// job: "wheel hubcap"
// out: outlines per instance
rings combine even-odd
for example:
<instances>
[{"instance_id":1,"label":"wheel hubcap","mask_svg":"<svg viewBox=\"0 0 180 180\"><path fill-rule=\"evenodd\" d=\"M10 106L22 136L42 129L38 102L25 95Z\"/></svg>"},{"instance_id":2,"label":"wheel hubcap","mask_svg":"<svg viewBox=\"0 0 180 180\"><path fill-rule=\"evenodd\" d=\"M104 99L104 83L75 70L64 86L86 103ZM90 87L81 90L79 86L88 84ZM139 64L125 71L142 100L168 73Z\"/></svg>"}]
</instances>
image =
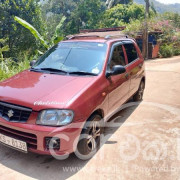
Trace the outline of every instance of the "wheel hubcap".
<instances>
[{"instance_id":1,"label":"wheel hubcap","mask_svg":"<svg viewBox=\"0 0 180 180\"><path fill-rule=\"evenodd\" d=\"M91 151L95 149L96 149L99 137L100 137L100 130L101 132L99 125L98 127L98 122L93 122L92 128L91 129L87 138L87 144L89 148Z\"/></svg>"}]
</instances>

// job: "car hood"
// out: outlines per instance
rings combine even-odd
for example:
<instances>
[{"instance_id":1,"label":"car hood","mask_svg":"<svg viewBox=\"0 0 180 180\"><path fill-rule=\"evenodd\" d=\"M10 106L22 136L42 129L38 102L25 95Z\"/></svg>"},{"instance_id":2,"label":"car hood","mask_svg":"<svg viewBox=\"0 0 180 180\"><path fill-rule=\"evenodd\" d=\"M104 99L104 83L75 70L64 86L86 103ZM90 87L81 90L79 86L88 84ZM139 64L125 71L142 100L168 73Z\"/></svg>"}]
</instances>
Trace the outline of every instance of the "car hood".
<instances>
[{"instance_id":1,"label":"car hood","mask_svg":"<svg viewBox=\"0 0 180 180\"><path fill-rule=\"evenodd\" d=\"M43 109L50 108L61 108L65 107L70 100L81 91L90 83L98 77L84 76L72 76L52 74L46 74L37 72L33 72L26 70L0 83L0 101L2 101L20 105L22 106L29 107L36 111Z\"/></svg>"}]
</instances>

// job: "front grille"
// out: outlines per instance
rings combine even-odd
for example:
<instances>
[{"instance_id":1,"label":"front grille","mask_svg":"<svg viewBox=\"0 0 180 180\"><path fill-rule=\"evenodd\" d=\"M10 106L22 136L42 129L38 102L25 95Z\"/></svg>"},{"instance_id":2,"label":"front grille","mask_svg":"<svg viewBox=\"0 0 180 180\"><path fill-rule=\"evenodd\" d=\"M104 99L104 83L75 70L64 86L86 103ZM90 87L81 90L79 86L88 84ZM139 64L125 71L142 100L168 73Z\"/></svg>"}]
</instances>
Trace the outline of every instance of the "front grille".
<instances>
[{"instance_id":1,"label":"front grille","mask_svg":"<svg viewBox=\"0 0 180 180\"><path fill-rule=\"evenodd\" d=\"M25 122L29 119L30 115L31 115L32 109L27 108L15 105L13 105L8 103L0 102L0 117L1 117L8 121L13 122Z\"/></svg>"},{"instance_id":2,"label":"front grille","mask_svg":"<svg viewBox=\"0 0 180 180\"><path fill-rule=\"evenodd\" d=\"M27 144L28 149L35 149L36 151L37 147L37 139L36 135L20 131L5 127L0 125L0 133L9 137L13 137L12 138L26 142Z\"/></svg>"}]
</instances>

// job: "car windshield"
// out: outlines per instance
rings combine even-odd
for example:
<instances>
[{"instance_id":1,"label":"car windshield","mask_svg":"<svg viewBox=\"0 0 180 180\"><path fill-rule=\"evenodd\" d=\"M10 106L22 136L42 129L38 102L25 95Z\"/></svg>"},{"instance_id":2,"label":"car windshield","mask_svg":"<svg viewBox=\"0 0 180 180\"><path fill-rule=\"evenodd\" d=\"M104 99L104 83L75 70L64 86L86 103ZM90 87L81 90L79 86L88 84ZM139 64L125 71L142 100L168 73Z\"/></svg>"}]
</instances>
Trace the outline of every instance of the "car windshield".
<instances>
[{"instance_id":1,"label":"car windshield","mask_svg":"<svg viewBox=\"0 0 180 180\"><path fill-rule=\"evenodd\" d=\"M74 73L84 74L86 73L98 75L102 70L103 64L104 64L107 47L108 46L104 43L86 42L63 42L58 44L49 50L42 56L39 59L33 67L33 69L50 70L59 70L62 72Z\"/></svg>"}]
</instances>

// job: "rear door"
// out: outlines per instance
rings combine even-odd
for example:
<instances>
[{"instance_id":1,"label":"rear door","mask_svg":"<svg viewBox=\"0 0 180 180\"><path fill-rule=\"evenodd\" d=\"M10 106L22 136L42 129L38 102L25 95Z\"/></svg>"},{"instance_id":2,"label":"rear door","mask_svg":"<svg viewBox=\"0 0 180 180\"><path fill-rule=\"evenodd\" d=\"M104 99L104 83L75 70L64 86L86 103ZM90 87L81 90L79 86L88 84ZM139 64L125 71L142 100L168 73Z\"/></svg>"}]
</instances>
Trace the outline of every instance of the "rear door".
<instances>
[{"instance_id":1,"label":"rear door","mask_svg":"<svg viewBox=\"0 0 180 180\"><path fill-rule=\"evenodd\" d=\"M123 74L112 76L111 76L107 79L108 83L109 104L109 113L111 113L118 109L128 98L128 95L130 83L128 74L127 73L123 73ZM114 44L111 50L111 53L108 65L107 70L112 70L113 66L117 65L121 65L125 67L127 64L124 52L124 48L122 45L122 43L118 43Z\"/></svg>"},{"instance_id":2,"label":"rear door","mask_svg":"<svg viewBox=\"0 0 180 180\"><path fill-rule=\"evenodd\" d=\"M130 97L137 92L142 77L142 73L143 61L144 63L142 56L138 53L139 49L138 48L133 41L123 41L123 43L125 50L126 56L128 61L128 65L126 67L128 75L129 73L130 78L130 82L129 97Z\"/></svg>"}]
</instances>

